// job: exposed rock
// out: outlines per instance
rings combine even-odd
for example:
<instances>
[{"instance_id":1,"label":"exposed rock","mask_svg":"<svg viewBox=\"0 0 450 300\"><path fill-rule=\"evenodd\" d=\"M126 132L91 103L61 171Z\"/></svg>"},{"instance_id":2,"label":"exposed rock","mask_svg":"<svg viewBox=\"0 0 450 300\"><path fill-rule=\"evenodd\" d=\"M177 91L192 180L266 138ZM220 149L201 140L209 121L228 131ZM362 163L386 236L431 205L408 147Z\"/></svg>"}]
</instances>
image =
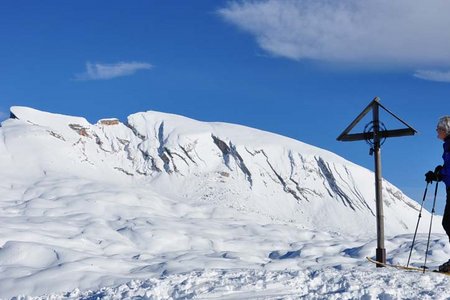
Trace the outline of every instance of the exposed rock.
<instances>
[{"instance_id":1,"label":"exposed rock","mask_svg":"<svg viewBox=\"0 0 450 300\"><path fill-rule=\"evenodd\" d=\"M118 125L120 123L118 119L103 119L98 122L102 125L112 126L113 125Z\"/></svg>"},{"instance_id":2,"label":"exposed rock","mask_svg":"<svg viewBox=\"0 0 450 300\"><path fill-rule=\"evenodd\" d=\"M69 127L78 133L79 135L87 137L91 137L90 136L87 132L87 128L84 127L78 124L69 124Z\"/></svg>"},{"instance_id":3,"label":"exposed rock","mask_svg":"<svg viewBox=\"0 0 450 300\"><path fill-rule=\"evenodd\" d=\"M64 137L61 135L53 131L49 130L48 129L49 134L54 137L63 141L65 141Z\"/></svg>"},{"instance_id":4,"label":"exposed rock","mask_svg":"<svg viewBox=\"0 0 450 300\"><path fill-rule=\"evenodd\" d=\"M134 174L123 169L124 168L119 167L115 167L113 168L124 173L127 175L132 176L134 176Z\"/></svg>"},{"instance_id":5,"label":"exposed rock","mask_svg":"<svg viewBox=\"0 0 450 300\"><path fill-rule=\"evenodd\" d=\"M233 145L230 141L229 145L228 145L217 137L213 135L211 135L212 138L217 147L220 149L223 155L223 158L226 166L232 170L230 166L230 157L234 158L235 161L238 166L245 175L248 182L249 182L251 188L253 184L252 178L252 174L251 173L245 164L244 160L238 152L235 145Z\"/></svg>"}]
</instances>

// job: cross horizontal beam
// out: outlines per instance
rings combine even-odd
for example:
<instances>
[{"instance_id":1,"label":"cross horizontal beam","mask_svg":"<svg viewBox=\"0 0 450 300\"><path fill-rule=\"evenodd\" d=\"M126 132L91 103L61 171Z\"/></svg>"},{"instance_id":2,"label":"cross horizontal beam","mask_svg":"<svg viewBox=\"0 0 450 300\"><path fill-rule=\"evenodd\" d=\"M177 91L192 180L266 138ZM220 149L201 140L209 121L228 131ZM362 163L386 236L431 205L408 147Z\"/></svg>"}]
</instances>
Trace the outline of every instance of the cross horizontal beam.
<instances>
[{"instance_id":1,"label":"cross horizontal beam","mask_svg":"<svg viewBox=\"0 0 450 300\"><path fill-rule=\"evenodd\" d=\"M417 132L414 129L410 128L404 128L406 129L386 130L379 131L379 138L399 137L402 136L413 135ZM372 132L368 132L364 133L346 134L339 137L338 138L339 141L349 141L366 140L374 138L374 133Z\"/></svg>"},{"instance_id":2,"label":"cross horizontal beam","mask_svg":"<svg viewBox=\"0 0 450 300\"><path fill-rule=\"evenodd\" d=\"M337 138L338 141L348 141L367 140L373 137L373 133L362 133L350 134L350 132L371 110L374 111L374 110L378 111L380 107L388 113L407 127L408 128L403 129L384 131L379 132L383 134L379 136L379 138L396 137L408 135L414 135L417 131L385 107L380 103L380 99L376 96L369 104L356 118Z\"/></svg>"}]
</instances>

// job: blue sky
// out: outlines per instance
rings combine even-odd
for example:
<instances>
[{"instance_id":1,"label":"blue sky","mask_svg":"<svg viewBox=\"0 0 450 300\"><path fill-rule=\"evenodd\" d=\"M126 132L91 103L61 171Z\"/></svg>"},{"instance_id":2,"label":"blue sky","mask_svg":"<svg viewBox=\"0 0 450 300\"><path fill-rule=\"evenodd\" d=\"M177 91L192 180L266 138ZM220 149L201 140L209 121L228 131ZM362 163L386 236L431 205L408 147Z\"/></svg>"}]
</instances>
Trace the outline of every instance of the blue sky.
<instances>
[{"instance_id":1,"label":"blue sky","mask_svg":"<svg viewBox=\"0 0 450 300\"><path fill-rule=\"evenodd\" d=\"M22 105L52 112L86 117L91 122L108 117L116 117L124 121L128 115L139 111L154 110L184 115L198 120L237 123L280 134L330 150L360 165L373 169L373 159L365 142L340 143L335 139L375 96L379 96L383 104L420 132L417 136L389 139L382 147L383 176L419 202L424 188L424 173L441 162L441 142L436 139L435 126L439 117L450 113L450 18L446 15L450 8L450 3L441 0L343 1L308 0L244 1L177 0L133 1L16 1L3 0L0 12L0 117L5 118L11 105ZM388 130L402 126L387 116L381 116ZM445 192L441 188L437 212L442 213ZM429 197L427 207L432 205Z\"/></svg>"}]
</instances>

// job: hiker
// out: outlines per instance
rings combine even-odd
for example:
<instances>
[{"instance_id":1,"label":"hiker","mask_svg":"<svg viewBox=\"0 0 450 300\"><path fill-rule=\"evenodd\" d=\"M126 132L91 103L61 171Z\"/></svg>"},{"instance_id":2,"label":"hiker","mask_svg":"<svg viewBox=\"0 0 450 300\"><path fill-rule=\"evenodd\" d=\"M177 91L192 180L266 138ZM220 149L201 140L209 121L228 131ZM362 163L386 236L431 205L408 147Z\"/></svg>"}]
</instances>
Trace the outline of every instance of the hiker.
<instances>
[{"instance_id":1,"label":"hiker","mask_svg":"<svg viewBox=\"0 0 450 300\"><path fill-rule=\"evenodd\" d=\"M446 204L443 216L442 224L444 229L448 236L450 242L450 116L444 116L439 119L436 130L437 132L437 137L444 142L443 146L444 152L442 157L444 161L443 165L438 165L434 171L428 171L425 175L427 184L436 181L438 182L443 181L446 186ZM438 267L440 272L450 272L450 260Z\"/></svg>"}]
</instances>

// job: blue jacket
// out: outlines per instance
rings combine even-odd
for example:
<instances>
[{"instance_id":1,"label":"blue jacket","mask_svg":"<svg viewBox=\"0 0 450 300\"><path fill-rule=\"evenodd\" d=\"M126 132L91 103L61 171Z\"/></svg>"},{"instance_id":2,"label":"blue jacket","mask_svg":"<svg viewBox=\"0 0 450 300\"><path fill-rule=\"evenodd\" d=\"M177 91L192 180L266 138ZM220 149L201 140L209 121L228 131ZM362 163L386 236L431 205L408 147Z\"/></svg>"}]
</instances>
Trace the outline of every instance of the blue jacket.
<instances>
[{"instance_id":1,"label":"blue jacket","mask_svg":"<svg viewBox=\"0 0 450 300\"><path fill-rule=\"evenodd\" d=\"M450 135L444 140L443 149L444 149L443 158L444 162L442 170L441 169L440 174L442 177L443 182L446 184L447 189L450 188Z\"/></svg>"}]
</instances>

